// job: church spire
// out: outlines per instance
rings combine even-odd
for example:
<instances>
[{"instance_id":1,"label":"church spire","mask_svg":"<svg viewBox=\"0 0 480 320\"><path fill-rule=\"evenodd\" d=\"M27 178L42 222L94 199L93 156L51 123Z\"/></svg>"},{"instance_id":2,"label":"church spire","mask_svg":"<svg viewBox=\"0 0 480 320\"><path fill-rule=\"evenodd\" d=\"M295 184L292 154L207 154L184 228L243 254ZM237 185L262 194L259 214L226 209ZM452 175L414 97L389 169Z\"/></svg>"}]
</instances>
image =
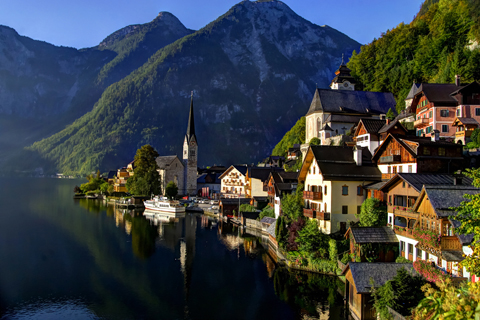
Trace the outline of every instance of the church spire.
<instances>
[{"instance_id":1,"label":"church spire","mask_svg":"<svg viewBox=\"0 0 480 320\"><path fill-rule=\"evenodd\" d=\"M195 128L194 120L193 103L193 90L191 93L191 100L189 117L187 129L186 136L188 142L192 141L192 137L196 143Z\"/></svg>"}]
</instances>

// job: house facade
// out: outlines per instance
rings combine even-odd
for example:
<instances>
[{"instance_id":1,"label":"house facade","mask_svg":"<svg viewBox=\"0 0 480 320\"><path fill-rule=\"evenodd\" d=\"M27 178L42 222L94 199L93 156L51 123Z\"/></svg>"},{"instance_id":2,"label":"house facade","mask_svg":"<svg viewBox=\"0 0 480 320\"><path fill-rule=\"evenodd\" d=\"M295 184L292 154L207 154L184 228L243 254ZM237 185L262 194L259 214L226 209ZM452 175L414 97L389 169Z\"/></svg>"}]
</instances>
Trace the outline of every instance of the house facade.
<instances>
[{"instance_id":1,"label":"house facade","mask_svg":"<svg viewBox=\"0 0 480 320\"><path fill-rule=\"evenodd\" d=\"M161 183L161 191L162 195L165 195L166 186L169 182L173 181L177 186L179 191L184 191L184 165L182 161L175 155L171 156L160 156L156 158L156 162L159 168L157 171L159 172Z\"/></svg>"},{"instance_id":2,"label":"house facade","mask_svg":"<svg viewBox=\"0 0 480 320\"><path fill-rule=\"evenodd\" d=\"M278 218L281 214L281 200L285 194L291 194L296 192L298 181L296 172L286 172L282 171L276 172L274 171L269 174L267 185L267 194L269 201L269 205L274 208L275 217Z\"/></svg>"},{"instance_id":3,"label":"house facade","mask_svg":"<svg viewBox=\"0 0 480 320\"><path fill-rule=\"evenodd\" d=\"M226 198L246 198L246 189L248 181L247 181L246 177L248 166L241 166L231 165L219 178L221 181L221 197Z\"/></svg>"},{"instance_id":4,"label":"house facade","mask_svg":"<svg viewBox=\"0 0 480 320\"><path fill-rule=\"evenodd\" d=\"M462 147L455 144L441 141L432 141L432 138L409 137L389 134L385 140L374 154L372 159L377 165L382 174L382 179L387 180L391 178L397 173L407 172L408 173L452 173L461 168L463 164Z\"/></svg>"},{"instance_id":5,"label":"house facade","mask_svg":"<svg viewBox=\"0 0 480 320\"><path fill-rule=\"evenodd\" d=\"M319 221L319 228L326 234L334 233L339 231L345 233L350 223L358 221L355 214L360 213L360 208L365 198L364 185L381 180L381 173L375 165L370 161L371 155L367 148L357 148L330 146L311 146L307 153L298 177L299 183L304 183L304 215L310 219L315 219Z\"/></svg>"}]
</instances>

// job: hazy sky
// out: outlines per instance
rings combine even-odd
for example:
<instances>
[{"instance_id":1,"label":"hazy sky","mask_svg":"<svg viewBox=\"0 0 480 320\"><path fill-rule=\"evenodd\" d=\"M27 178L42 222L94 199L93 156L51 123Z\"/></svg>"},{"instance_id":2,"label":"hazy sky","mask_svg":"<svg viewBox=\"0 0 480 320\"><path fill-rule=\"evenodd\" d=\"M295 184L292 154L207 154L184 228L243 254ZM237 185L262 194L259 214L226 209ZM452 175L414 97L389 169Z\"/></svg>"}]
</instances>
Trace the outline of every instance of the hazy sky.
<instances>
[{"instance_id":1,"label":"hazy sky","mask_svg":"<svg viewBox=\"0 0 480 320\"><path fill-rule=\"evenodd\" d=\"M241 0L101 0L0 0L0 24L14 28L19 34L58 45L80 48L95 46L111 33L128 25L146 23L152 21L160 11L167 11L175 15L187 28L198 30L227 11ZM300 16L318 25L328 25L342 32L361 43L366 44L379 37L381 33L396 26L401 22L410 23L420 7L422 0L346 0L342 1L310 0L283 0L287 5Z\"/></svg>"}]
</instances>

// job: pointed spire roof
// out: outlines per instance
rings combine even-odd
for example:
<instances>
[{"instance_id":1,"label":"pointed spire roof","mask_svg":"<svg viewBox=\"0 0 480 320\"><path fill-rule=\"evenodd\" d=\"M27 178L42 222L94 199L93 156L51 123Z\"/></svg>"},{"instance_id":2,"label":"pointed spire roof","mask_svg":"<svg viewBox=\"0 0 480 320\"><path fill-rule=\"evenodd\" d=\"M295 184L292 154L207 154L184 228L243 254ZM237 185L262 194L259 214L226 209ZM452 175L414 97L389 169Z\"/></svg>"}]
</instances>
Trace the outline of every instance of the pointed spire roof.
<instances>
[{"instance_id":1,"label":"pointed spire roof","mask_svg":"<svg viewBox=\"0 0 480 320\"><path fill-rule=\"evenodd\" d=\"M195 129L194 119L193 104L193 92L192 90L191 96L191 100L189 117L186 135L187 142L194 141L196 142Z\"/></svg>"}]
</instances>

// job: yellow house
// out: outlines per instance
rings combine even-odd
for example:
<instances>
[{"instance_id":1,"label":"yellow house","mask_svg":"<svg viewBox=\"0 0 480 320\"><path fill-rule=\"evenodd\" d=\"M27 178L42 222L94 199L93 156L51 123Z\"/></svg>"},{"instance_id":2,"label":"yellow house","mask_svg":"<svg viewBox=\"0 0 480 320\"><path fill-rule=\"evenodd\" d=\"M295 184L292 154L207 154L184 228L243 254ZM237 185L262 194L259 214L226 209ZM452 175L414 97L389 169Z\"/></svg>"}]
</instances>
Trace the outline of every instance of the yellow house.
<instances>
[{"instance_id":1,"label":"yellow house","mask_svg":"<svg viewBox=\"0 0 480 320\"><path fill-rule=\"evenodd\" d=\"M307 152L301 169L298 176L298 182L304 184L304 215L309 218L318 220L320 229L327 234L346 231L349 224L353 221L358 221L355 215L360 213L360 208L365 198L364 186L373 182L381 181L381 172L371 161L371 155L368 148L357 147L323 146L310 146Z\"/></svg>"}]
</instances>

